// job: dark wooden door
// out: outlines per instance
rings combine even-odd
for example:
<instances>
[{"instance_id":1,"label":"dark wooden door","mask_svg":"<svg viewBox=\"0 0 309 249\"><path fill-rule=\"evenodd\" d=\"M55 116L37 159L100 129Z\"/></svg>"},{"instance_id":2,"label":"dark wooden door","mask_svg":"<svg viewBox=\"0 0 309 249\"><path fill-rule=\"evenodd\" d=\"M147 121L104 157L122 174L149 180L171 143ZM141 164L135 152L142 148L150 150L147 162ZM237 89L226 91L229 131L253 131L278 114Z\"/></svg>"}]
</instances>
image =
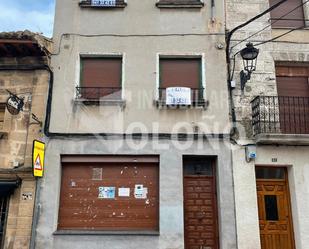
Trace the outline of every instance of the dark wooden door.
<instances>
[{"instance_id":1,"label":"dark wooden door","mask_svg":"<svg viewBox=\"0 0 309 249\"><path fill-rule=\"evenodd\" d=\"M261 249L294 249L294 240L293 235L291 211L290 206L290 201L288 188L285 173L282 178L278 177L275 179L257 179L257 196L258 200L259 222L260 227Z\"/></svg>"},{"instance_id":2,"label":"dark wooden door","mask_svg":"<svg viewBox=\"0 0 309 249\"><path fill-rule=\"evenodd\" d=\"M199 172L195 175L194 172L185 172L184 177L184 222L185 244L185 249L218 249L218 243L217 218L215 178L213 172L208 171L211 174L204 175Z\"/></svg>"}]
</instances>

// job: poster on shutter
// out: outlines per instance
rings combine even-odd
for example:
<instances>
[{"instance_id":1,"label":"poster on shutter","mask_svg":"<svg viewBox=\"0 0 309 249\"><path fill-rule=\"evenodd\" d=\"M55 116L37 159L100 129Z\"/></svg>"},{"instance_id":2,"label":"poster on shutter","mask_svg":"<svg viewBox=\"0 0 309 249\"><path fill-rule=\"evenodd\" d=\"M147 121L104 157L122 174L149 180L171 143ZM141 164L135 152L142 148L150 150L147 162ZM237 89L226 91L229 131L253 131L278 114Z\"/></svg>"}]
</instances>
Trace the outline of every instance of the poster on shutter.
<instances>
[{"instance_id":1,"label":"poster on shutter","mask_svg":"<svg viewBox=\"0 0 309 249\"><path fill-rule=\"evenodd\" d=\"M140 184L136 184L138 185L135 185L134 197L137 199L146 199L147 197L148 192L148 188L146 188L142 185Z\"/></svg>"},{"instance_id":2,"label":"poster on shutter","mask_svg":"<svg viewBox=\"0 0 309 249\"><path fill-rule=\"evenodd\" d=\"M116 0L91 0L91 5L94 6L110 7L112 7L116 6Z\"/></svg>"},{"instance_id":3,"label":"poster on shutter","mask_svg":"<svg viewBox=\"0 0 309 249\"><path fill-rule=\"evenodd\" d=\"M191 88L185 87L169 87L167 88L166 89L166 104L169 105L191 105Z\"/></svg>"},{"instance_id":4,"label":"poster on shutter","mask_svg":"<svg viewBox=\"0 0 309 249\"><path fill-rule=\"evenodd\" d=\"M98 190L99 188L99 193L98 198L101 199L114 199L115 197L115 187L99 187Z\"/></svg>"},{"instance_id":5,"label":"poster on shutter","mask_svg":"<svg viewBox=\"0 0 309 249\"><path fill-rule=\"evenodd\" d=\"M118 196L121 197L130 197L130 188L118 188Z\"/></svg>"}]
</instances>

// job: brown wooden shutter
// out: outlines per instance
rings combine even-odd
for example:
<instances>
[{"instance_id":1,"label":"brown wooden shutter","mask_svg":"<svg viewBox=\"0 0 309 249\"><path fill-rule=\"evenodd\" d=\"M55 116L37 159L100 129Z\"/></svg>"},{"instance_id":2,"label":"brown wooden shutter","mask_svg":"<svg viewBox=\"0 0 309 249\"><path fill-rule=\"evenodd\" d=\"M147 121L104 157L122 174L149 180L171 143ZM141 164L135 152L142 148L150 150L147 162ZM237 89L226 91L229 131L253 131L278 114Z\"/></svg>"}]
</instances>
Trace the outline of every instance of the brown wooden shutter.
<instances>
[{"instance_id":1,"label":"brown wooden shutter","mask_svg":"<svg viewBox=\"0 0 309 249\"><path fill-rule=\"evenodd\" d=\"M74 163L63 163L62 168L61 193L58 225L58 229L62 230L66 230L123 231L159 231L159 172L158 163L133 162L127 163L120 162L118 163L98 163L76 162ZM115 187L115 199L99 198L99 187ZM143 199L134 198L134 190L136 184L140 184L148 189L147 198ZM130 197L122 197L118 196L118 188L130 188Z\"/></svg>"},{"instance_id":2,"label":"brown wooden shutter","mask_svg":"<svg viewBox=\"0 0 309 249\"><path fill-rule=\"evenodd\" d=\"M160 88L175 87L180 87L199 88L201 80L201 58L196 58L192 59L160 59Z\"/></svg>"},{"instance_id":3,"label":"brown wooden shutter","mask_svg":"<svg viewBox=\"0 0 309 249\"><path fill-rule=\"evenodd\" d=\"M309 79L309 73L308 67L300 67L292 66L286 65L288 66L276 66L276 73L277 89L279 102L279 106L280 128L282 133L289 134L309 134Z\"/></svg>"},{"instance_id":4,"label":"brown wooden shutter","mask_svg":"<svg viewBox=\"0 0 309 249\"><path fill-rule=\"evenodd\" d=\"M276 75L277 87L278 95L281 96L307 97L309 97L309 80L308 82L309 74L309 67L302 66L296 67L298 66L276 66Z\"/></svg>"},{"instance_id":5,"label":"brown wooden shutter","mask_svg":"<svg viewBox=\"0 0 309 249\"><path fill-rule=\"evenodd\" d=\"M81 88L80 93L82 98L89 99L98 99L102 97L107 97L111 99L121 99L122 59L120 58L81 58Z\"/></svg>"},{"instance_id":6,"label":"brown wooden shutter","mask_svg":"<svg viewBox=\"0 0 309 249\"><path fill-rule=\"evenodd\" d=\"M81 83L82 87L121 87L121 72L122 62L121 58L82 58L82 64Z\"/></svg>"},{"instance_id":7,"label":"brown wooden shutter","mask_svg":"<svg viewBox=\"0 0 309 249\"><path fill-rule=\"evenodd\" d=\"M301 27L305 25L304 18L304 14L303 7L298 8L293 11L292 10L302 4L302 0L289 0L282 4L278 7L271 11L270 16L271 14L271 17L272 27L279 28L296 28ZM282 0L270 0L270 6L272 6L281 1ZM275 19L278 19L285 14L287 14L287 15L283 17L282 18L283 19L278 21ZM292 12L288 14L286 13L290 12L291 10Z\"/></svg>"}]
</instances>

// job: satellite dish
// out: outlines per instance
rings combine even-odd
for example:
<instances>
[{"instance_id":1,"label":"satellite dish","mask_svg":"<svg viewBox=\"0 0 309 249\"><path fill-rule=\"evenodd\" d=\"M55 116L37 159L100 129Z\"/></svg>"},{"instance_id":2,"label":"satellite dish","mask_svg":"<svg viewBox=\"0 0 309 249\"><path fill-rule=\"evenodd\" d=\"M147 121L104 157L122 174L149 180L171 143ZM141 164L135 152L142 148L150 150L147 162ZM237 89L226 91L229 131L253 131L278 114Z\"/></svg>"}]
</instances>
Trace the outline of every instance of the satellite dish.
<instances>
[{"instance_id":1,"label":"satellite dish","mask_svg":"<svg viewBox=\"0 0 309 249\"><path fill-rule=\"evenodd\" d=\"M14 94L7 90L10 95L11 96L7 99L6 104L7 109L9 112L9 113L13 115L17 115L23 110L24 102L23 98L20 98Z\"/></svg>"}]
</instances>

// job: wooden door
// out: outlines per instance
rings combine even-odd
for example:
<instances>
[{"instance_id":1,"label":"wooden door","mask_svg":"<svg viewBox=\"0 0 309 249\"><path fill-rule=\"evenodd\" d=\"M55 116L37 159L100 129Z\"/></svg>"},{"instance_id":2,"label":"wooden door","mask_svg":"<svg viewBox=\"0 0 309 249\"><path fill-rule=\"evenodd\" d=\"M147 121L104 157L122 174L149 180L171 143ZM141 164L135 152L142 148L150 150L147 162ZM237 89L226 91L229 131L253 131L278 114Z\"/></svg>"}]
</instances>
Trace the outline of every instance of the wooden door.
<instances>
[{"instance_id":1,"label":"wooden door","mask_svg":"<svg viewBox=\"0 0 309 249\"><path fill-rule=\"evenodd\" d=\"M264 249L294 249L294 243L290 202L289 193L286 175L286 170L283 168L264 168L257 167L257 185L257 193L259 217L261 248ZM264 171L264 173L260 172Z\"/></svg>"},{"instance_id":2,"label":"wooden door","mask_svg":"<svg viewBox=\"0 0 309 249\"><path fill-rule=\"evenodd\" d=\"M217 213L216 202L216 189L215 178L213 170L213 164L209 163L208 165L204 164L204 169L209 166L209 170L195 170L196 162L186 164L184 165L193 168L184 170L184 225L185 245L185 249L218 249Z\"/></svg>"}]
</instances>

